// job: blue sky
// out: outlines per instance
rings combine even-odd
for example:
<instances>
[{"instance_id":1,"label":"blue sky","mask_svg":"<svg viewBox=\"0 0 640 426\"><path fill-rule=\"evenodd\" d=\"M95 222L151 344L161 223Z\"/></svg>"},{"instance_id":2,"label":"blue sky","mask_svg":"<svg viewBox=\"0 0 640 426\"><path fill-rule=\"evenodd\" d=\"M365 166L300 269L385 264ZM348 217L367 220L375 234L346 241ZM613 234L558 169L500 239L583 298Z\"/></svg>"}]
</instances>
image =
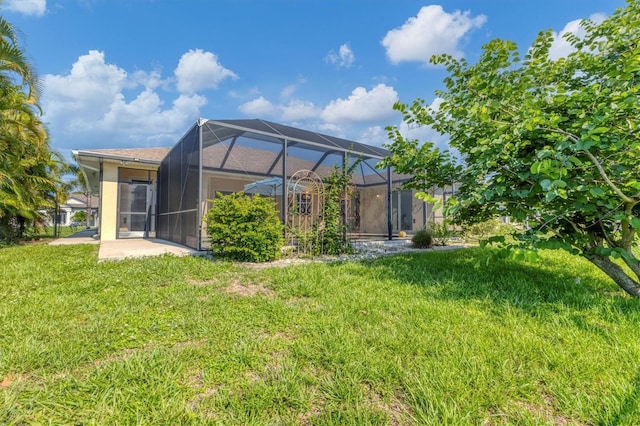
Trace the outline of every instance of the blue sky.
<instances>
[{"instance_id":1,"label":"blue sky","mask_svg":"<svg viewBox=\"0 0 640 426\"><path fill-rule=\"evenodd\" d=\"M199 118L217 119L260 118L380 146L387 141L384 126L396 124L415 138L446 144L446 139L426 128L406 129L392 106L395 101L412 102L417 96L437 105L433 91L440 87L445 71L427 64L432 54L448 53L474 62L480 55L482 45L494 38L514 40L524 52L541 29L552 29L558 38L551 52L558 57L569 53L560 36L565 31L580 32L579 19L601 19L626 4L621 0L456 0L436 2L408 0L0 0L0 14L23 33L22 46L44 82L44 92L41 101L53 148L68 157L71 149L172 146Z\"/></svg>"}]
</instances>

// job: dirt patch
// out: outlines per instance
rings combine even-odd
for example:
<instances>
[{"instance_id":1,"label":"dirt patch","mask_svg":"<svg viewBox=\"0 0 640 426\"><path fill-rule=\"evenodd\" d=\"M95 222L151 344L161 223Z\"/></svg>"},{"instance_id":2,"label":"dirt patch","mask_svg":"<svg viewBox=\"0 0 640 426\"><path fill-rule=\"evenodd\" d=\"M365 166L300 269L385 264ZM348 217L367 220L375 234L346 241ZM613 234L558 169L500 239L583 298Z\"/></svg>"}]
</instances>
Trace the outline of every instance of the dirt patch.
<instances>
[{"instance_id":1,"label":"dirt patch","mask_svg":"<svg viewBox=\"0 0 640 426\"><path fill-rule=\"evenodd\" d=\"M260 283L254 283L244 284L237 280L236 280L223 289L227 293L237 295L245 297L251 297L259 295L264 295L268 297L275 297L275 292L269 288Z\"/></svg>"},{"instance_id":2,"label":"dirt patch","mask_svg":"<svg viewBox=\"0 0 640 426\"><path fill-rule=\"evenodd\" d=\"M521 402L517 403L518 407L522 410L530 413L536 417L543 419L546 424L552 424L556 426L578 425L583 424L570 418L554 412L553 406L548 405L547 400L544 404L537 404L530 402Z\"/></svg>"},{"instance_id":3,"label":"dirt patch","mask_svg":"<svg viewBox=\"0 0 640 426\"><path fill-rule=\"evenodd\" d=\"M412 418L412 408L406 403L403 395L397 393L390 398L386 398L372 387L369 383L368 385L364 385L368 404L376 409L384 412L389 418L389 424L391 425L398 426L406 424L409 419Z\"/></svg>"},{"instance_id":4,"label":"dirt patch","mask_svg":"<svg viewBox=\"0 0 640 426\"><path fill-rule=\"evenodd\" d=\"M203 286L216 285L220 283L221 282L217 279L213 279L201 281L192 279L187 280L187 284L197 286Z\"/></svg>"},{"instance_id":5,"label":"dirt patch","mask_svg":"<svg viewBox=\"0 0 640 426\"><path fill-rule=\"evenodd\" d=\"M195 394L193 398L187 405L188 409L193 412L197 411L202 401L211 397L217 393L220 387L221 386L204 387L203 374L199 371L194 370L190 370L187 375L187 384L190 388L201 391Z\"/></svg>"},{"instance_id":6,"label":"dirt patch","mask_svg":"<svg viewBox=\"0 0 640 426\"><path fill-rule=\"evenodd\" d=\"M8 374L8 375L4 377L0 383L0 388L3 389L8 387L14 382L14 378L12 374Z\"/></svg>"},{"instance_id":7,"label":"dirt patch","mask_svg":"<svg viewBox=\"0 0 640 426\"><path fill-rule=\"evenodd\" d=\"M541 402L523 401L515 401L509 404L505 411L494 409L491 414L493 421L485 421L484 425L503 424L508 424L512 422L517 422L522 419L523 413L527 413L541 423L559 426L577 425L578 426L588 424L562 414L556 410L554 402L554 397L543 389L539 389L539 393L541 397ZM544 383L538 381L538 386L544 388Z\"/></svg>"}]
</instances>

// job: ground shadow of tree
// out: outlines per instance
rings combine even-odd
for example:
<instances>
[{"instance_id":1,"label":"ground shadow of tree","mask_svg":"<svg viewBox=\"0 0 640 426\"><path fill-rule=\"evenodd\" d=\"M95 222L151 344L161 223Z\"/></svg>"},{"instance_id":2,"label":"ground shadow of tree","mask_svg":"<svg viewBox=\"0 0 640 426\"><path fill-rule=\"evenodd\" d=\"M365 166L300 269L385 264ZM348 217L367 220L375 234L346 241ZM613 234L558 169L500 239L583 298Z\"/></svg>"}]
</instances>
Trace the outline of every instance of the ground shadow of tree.
<instances>
[{"instance_id":1,"label":"ground shadow of tree","mask_svg":"<svg viewBox=\"0 0 640 426\"><path fill-rule=\"evenodd\" d=\"M402 283L419 287L427 296L439 299L464 300L488 300L500 305L507 304L532 314L540 314L542 310L552 312L561 307L577 310L590 309L606 304L610 308L626 312L634 312L640 315L640 308L637 301L627 296L603 274L587 261L578 257L571 257L572 265L566 265L566 256L554 257L554 252L547 252L539 262L526 262L492 256L496 253L489 249L472 248L468 249L441 251L431 250L392 256L362 262L377 276L384 276Z\"/></svg>"}]
</instances>

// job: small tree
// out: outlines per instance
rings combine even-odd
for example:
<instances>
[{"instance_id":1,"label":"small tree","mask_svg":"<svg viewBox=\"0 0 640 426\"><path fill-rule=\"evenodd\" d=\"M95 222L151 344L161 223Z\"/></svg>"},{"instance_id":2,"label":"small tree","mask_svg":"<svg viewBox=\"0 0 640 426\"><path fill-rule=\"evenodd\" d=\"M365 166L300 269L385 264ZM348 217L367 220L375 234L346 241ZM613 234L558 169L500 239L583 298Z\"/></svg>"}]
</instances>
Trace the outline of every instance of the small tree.
<instances>
[{"instance_id":1,"label":"small tree","mask_svg":"<svg viewBox=\"0 0 640 426\"><path fill-rule=\"evenodd\" d=\"M86 211L77 211L71 216L72 221L80 223L83 222L85 222L87 218L87 214Z\"/></svg>"},{"instance_id":2,"label":"small tree","mask_svg":"<svg viewBox=\"0 0 640 426\"><path fill-rule=\"evenodd\" d=\"M403 113L407 122L427 125L450 138L450 145L459 151L465 168L454 176L459 185L457 194L446 206L449 215L459 224L477 223L498 215L506 215L529 228L514 235L515 241L506 243L504 239L494 239L507 248L560 248L585 257L604 272L631 296L640 297L640 264L636 251L640 226L640 9L639 0L629 0L626 8L619 10L600 24L584 20L585 37L566 36L575 51L567 57L554 60L548 56L553 39L551 31L542 31L521 62L516 45L510 41L494 40L484 46L484 53L474 66L446 55L432 58L432 63L446 65L449 75L444 81L446 89L435 92L442 100L437 110L418 99L410 106L399 103L394 107ZM393 141L388 148L393 152L388 163L402 173L437 173L448 165L447 158L435 160L441 167L427 168L428 161L435 151L430 145L418 150L416 142L406 141L395 128L390 128ZM628 268L622 267L614 258L621 258Z\"/></svg>"},{"instance_id":3,"label":"small tree","mask_svg":"<svg viewBox=\"0 0 640 426\"><path fill-rule=\"evenodd\" d=\"M250 197L240 193L225 195L218 193L216 198L211 201L212 205L206 216L207 232L211 239L210 251L218 258L232 260L252 262L263 262L277 259L280 255L284 243L283 228L273 201L268 198L264 198L257 195Z\"/></svg>"}]
</instances>

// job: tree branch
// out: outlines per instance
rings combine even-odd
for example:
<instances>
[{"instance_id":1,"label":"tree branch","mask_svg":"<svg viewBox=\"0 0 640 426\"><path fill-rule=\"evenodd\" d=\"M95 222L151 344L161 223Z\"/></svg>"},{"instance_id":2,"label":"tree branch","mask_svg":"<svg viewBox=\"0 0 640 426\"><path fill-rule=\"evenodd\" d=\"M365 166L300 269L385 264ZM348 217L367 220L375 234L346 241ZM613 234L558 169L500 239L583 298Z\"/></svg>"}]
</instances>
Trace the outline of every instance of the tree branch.
<instances>
[{"instance_id":1,"label":"tree branch","mask_svg":"<svg viewBox=\"0 0 640 426\"><path fill-rule=\"evenodd\" d=\"M626 203L632 203L636 201L629 197L620 190L609 178L604 169L596 157L588 150L581 150L586 154L589 159L596 167L602 177L610 188ZM557 129L545 128L541 127L538 129L549 131L555 133L561 134L567 136L570 140L574 142L578 142L578 138L573 134L565 131L561 129Z\"/></svg>"},{"instance_id":2,"label":"tree branch","mask_svg":"<svg viewBox=\"0 0 640 426\"><path fill-rule=\"evenodd\" d=\"M625 203L634 203L634 200L622 192L609 178L604 169L595 156L588 150L584 150L584 151L591 161L596 167L603 178L607 184Z\"/></svg>"}]
</instances>

